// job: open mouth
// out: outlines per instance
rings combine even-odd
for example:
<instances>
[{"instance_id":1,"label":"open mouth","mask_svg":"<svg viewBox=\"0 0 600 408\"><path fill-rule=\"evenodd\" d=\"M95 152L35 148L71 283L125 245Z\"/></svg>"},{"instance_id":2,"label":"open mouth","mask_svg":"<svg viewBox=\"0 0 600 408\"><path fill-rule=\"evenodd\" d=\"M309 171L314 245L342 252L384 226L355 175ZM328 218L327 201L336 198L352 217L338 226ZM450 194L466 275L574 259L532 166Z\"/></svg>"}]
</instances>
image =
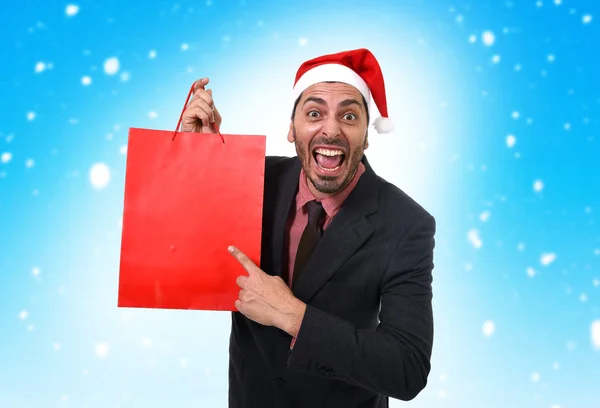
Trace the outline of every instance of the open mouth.
<instances>
[{"instance_id":1,"label":"open mouth","mask_svg":"<svg viewBox=\"0 0 600 408\"><path fill-rule=\"evenodd\" d=\"M319 166L319 168L326 172L334 172L341 167L345 160L345 154L343 150L335 149L318 148L313 151L313 156L317 165Z\"/></svg>"}]
</instances>

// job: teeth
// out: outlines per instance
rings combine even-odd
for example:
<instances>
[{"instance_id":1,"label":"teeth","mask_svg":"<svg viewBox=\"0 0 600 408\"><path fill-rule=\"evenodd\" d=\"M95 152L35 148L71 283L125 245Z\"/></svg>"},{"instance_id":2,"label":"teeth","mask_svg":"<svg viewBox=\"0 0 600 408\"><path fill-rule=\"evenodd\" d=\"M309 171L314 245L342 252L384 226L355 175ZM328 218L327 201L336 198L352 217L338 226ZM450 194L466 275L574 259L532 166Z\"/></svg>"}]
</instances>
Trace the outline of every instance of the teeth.
<instances>
[{"instance_id":1,"label":"teeth","mask_svg":"<svg viewBox=\"0 0 600 408\"><path fill-rule=\"evenodd\" d=\"M319 168L327 172L333 172L340 168L340 166L338 166L334 168L326 168L322 167L317 161L317 166L318 164Z\"/></svg>"},{"instance_id":2,"label":"teeth","mask_svg":"<svg viewBox=\"0 0 600 408\"><path fill-rule=\"evenodd\" d=\"M316 153L327 156L334 156L343 155L343 151L339 150L332 150L321 148L320 148L316 150Z\"/></svg>"}]
</instances>

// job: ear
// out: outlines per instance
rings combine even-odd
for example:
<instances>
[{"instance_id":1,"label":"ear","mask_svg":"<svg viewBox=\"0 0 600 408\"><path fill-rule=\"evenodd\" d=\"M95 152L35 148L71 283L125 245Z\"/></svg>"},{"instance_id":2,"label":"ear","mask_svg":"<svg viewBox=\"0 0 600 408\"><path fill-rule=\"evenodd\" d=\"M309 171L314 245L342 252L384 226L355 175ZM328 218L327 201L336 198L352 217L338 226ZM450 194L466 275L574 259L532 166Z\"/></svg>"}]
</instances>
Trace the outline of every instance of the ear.
<instances>
[{"instance_id":1,"label":"ear","mask_svg":"<svg viewBox=\"0 0 600 408\"><path fill-rule=\"evenodd\" d=\"M364 150L368 149L369 145L368 138L368 132L367 130L365 137Z\"/></svg>"},{"instance_id":2,"label":"ear","mask_svg":"<svg viewBox=\"0 0 600 408\"><path fill-rule=\"evenodd\" d=\"M293 122L290 122L290 124L287 139L290 143L294 143L295 140L294 135L293 126Z\"/></svg>"}]
</instances>

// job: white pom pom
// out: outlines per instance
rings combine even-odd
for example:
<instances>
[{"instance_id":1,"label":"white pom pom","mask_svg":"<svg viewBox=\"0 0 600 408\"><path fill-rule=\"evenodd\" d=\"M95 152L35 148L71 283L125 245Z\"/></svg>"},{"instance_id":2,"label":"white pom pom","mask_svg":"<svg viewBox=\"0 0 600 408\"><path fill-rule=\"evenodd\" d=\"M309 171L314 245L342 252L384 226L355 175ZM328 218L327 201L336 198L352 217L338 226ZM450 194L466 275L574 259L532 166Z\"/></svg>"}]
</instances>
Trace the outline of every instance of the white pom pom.
<instances>
[{"instance_id":1,"label":"white pom pom","mask_svg":"<svg viewBox=\"0 0 600 408\"><path fill-rule=\"evenodd\" d=\"M392 121L389 118L379 117L374 121L373 125L377 132L381 134L382 133L387 133L391 132L394 128Z\"/></svg>"}]
</instances>

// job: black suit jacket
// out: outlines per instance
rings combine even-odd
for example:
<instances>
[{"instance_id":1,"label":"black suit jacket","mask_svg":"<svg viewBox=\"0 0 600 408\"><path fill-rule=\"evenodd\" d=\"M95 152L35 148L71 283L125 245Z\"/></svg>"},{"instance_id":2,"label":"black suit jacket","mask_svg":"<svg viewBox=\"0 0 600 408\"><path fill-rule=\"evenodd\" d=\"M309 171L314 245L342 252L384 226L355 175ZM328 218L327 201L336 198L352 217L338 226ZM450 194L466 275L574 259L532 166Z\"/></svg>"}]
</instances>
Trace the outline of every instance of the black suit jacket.
<instances>
[{"instance_id":1,"label":"black suit jacket","mask_svg":"<svg viewBox=\"0 0 600 408\"><path fill-rule=\"evenodd\" d=\"M290 350L291 336L281 330L256 323L237 312L233 312L229 351L229 408L379 408L388 406L388 397L404 400L413 399L426 385L429 372L433 338L432 293L432 279L435 221L431 215L405 193L376 175L364 157L366 170L328 228L293 290L295 296L308 305L294 348ZM281 276L285 260L285 231L287 219L295 200L301 166L298 158L268 157L266 161L261 263L261 268L270 275Z\"/></svg>"}]
</instances>

